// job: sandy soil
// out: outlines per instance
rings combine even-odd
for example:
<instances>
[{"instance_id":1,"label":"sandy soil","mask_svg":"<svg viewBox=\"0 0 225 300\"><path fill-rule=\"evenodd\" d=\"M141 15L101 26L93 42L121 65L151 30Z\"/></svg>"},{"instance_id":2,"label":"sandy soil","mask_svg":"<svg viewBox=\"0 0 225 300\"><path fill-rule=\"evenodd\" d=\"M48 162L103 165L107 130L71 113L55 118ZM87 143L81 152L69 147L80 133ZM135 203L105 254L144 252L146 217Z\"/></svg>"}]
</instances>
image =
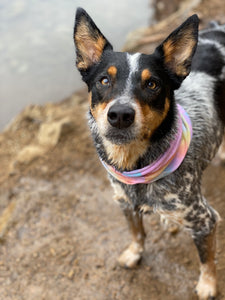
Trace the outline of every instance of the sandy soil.
<instances>
[{"instance_id":1,"label":"sandy soil","mask_svg":"<svg viewBox=\"0 0 225 300\"><path fill-rule=\"evenodd\" d=\"M116 261L122 250L129 244L130 236L125 221L119 208L112 200L112 190L108 182L107 177L98 160L87 128L85 115L88 108L87 93L78 93L59 103L27 107L0 136L0 160L1 164L0 175L0 299L5 300L69 300L73 299L78 300L162 300L195 299L194 288L198 278L198 257L189 234L172 226L166 227L161 224L158 215L145 216L145 223L147 237L145 254L138 268L130 270L120 268ZM218 230L218 247L217 251L218 261L219 294L218 299L225 299L225 248L224 231L225 203L224 199L225 191L225 167L215 160L206 171L203 182L203 190L208 200L218 211L222 218ZM224 21L225 9L223 1L209 1L204 1L195 11L200 12L204 23L213 17Z\"/></svg>"}]
</instances>

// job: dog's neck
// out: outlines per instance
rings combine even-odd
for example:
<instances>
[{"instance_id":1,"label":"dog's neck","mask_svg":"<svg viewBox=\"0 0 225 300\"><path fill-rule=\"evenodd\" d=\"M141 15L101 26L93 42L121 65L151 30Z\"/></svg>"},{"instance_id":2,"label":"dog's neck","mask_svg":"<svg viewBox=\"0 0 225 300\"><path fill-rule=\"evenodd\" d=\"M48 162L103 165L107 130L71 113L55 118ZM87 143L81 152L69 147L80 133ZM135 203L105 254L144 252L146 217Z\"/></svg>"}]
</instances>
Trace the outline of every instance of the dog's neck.
<instances>
[{"instance_id":1,"label":"dog's neck","mask_svg":"<svg viewBox=\"0 0 225 300\"><path fill-rule=\"evenodd\" d=\"M178 117L177 122L177 131L172 140L169 147L157 160L141 169L133 170L129 172L120 172L110 165L101 159L101 161L106 169L108 173L118 180L123 183L132 185L139 183L150 183L162 178L168 175L176 170L180 165L185 157L191 141L192 133L192 127L191 122L189 117L183 108L179 105L177 105L177 113Z\"/></svg>"}]
</instances>

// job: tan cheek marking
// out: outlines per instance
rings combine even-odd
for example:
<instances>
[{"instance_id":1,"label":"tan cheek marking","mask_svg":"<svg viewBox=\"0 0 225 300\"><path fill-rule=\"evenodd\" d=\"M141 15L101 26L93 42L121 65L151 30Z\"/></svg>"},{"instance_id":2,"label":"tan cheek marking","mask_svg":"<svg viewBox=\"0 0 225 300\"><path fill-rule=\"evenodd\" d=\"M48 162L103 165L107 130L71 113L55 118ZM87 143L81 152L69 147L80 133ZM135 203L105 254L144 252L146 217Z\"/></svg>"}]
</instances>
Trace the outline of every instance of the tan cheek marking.
<instances>
[{"instance_id":1,"label":"tan cheek marking","mask_svg":"<svg viewBox=\"0 0 225 300\"><path fill-rule=\"evenodd\" d=\"M151 78L151 73L148 69L144 69L142 72L141 76L142 82L145 82Z\"/></svg>"},{"instance_id":2,"label":"tan cheek marking","mask_svg":"<svg viewBox=\"0 0 225 300\"><path fill-rule=\"evenodd\" d=\"M168 112L170 106L168 98L166 98L163 114L151 109L147 104L145 105L140 105L137 101L137 105L139 105L143 116L142 125L142 129L140 134L142 138L147 139L149 139L154 132L164 120Z\"/></svg>"},{"instance_id":3,"label":"tan cheek marking","mask_svg":"<svg viewBox=\"0 0 225 300\"><path fill-rule=\"evenodd\" d=\"M117 68L114 66L110 66L107 71L109 75L113 77L114 79L116 76L117 72Z\"/></svg>"},{"instance_id":4,"label":"tan cheek marking","mask_svg":"<svg viewBox=\"0 0 225 300\"><path fill-rule=\"evenodd\" d=\"M91 108L91 112L96 121L98 121L98 119L103 117L102 114L106 107L108 103L104 102L102 103L100 103L95 106L93 107L95 108Z\"/></svg>"}]
</instances>

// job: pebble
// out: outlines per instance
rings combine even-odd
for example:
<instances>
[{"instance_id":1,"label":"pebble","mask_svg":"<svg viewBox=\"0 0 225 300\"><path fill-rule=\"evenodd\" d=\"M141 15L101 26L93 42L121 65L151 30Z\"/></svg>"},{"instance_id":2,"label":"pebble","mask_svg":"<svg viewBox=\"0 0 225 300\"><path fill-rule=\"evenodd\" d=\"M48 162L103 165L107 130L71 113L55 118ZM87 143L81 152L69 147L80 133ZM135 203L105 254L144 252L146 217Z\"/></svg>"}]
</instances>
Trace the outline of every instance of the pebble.
<instances>
[{"instance_id":1,"label":"pebble","mask_svg":"<svg viewBox=\"0 0 225 300\"><path fill-rule=\"evenodd\" d=\"M52 256L55 256L56 254L56 252L54 248L50 248L50 252Z\"/></svg>"},{"instance_id":2,"label":"pebble","mask_svg":"<svg viewBox=\"0 0 225 300\"><path fill-rule=\"evenodd\" d=\"M35 252L34 254L33 252L33 257L36 258L40 255L39 254Z\"/></svg>"},{"instance_id":3,"label":"pebble","mask_svg":"<svg viewBox=\"0 0 225 300\"><path fill-rule=\"evenodd\" d=\"M74 276L75 273L73 269L71 269L67 276L70 280L72 280Z\"/></svg>"}]
</instances>

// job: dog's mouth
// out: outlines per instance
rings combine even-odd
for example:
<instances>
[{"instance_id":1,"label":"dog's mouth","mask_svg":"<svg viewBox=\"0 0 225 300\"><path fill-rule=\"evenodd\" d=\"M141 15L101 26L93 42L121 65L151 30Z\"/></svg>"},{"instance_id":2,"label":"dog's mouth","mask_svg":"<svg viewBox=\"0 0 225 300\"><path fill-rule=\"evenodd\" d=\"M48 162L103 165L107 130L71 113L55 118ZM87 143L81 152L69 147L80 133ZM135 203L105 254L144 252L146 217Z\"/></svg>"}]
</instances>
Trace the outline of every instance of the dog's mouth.
<instances>
[{"instance_id":1,"label":"dog's mouth","mask_svg":"<svg viewBox=\"0 0 225 300\"><path fill-rule=\"evenodd\" d=\"M132 128L127 129L123 129L109 128L106 133L105 136L106 139L112 143L117 145L121 145L128 144L132 141L136 139L136 135L132 129Z\"/></svg>"}]
</instances>

